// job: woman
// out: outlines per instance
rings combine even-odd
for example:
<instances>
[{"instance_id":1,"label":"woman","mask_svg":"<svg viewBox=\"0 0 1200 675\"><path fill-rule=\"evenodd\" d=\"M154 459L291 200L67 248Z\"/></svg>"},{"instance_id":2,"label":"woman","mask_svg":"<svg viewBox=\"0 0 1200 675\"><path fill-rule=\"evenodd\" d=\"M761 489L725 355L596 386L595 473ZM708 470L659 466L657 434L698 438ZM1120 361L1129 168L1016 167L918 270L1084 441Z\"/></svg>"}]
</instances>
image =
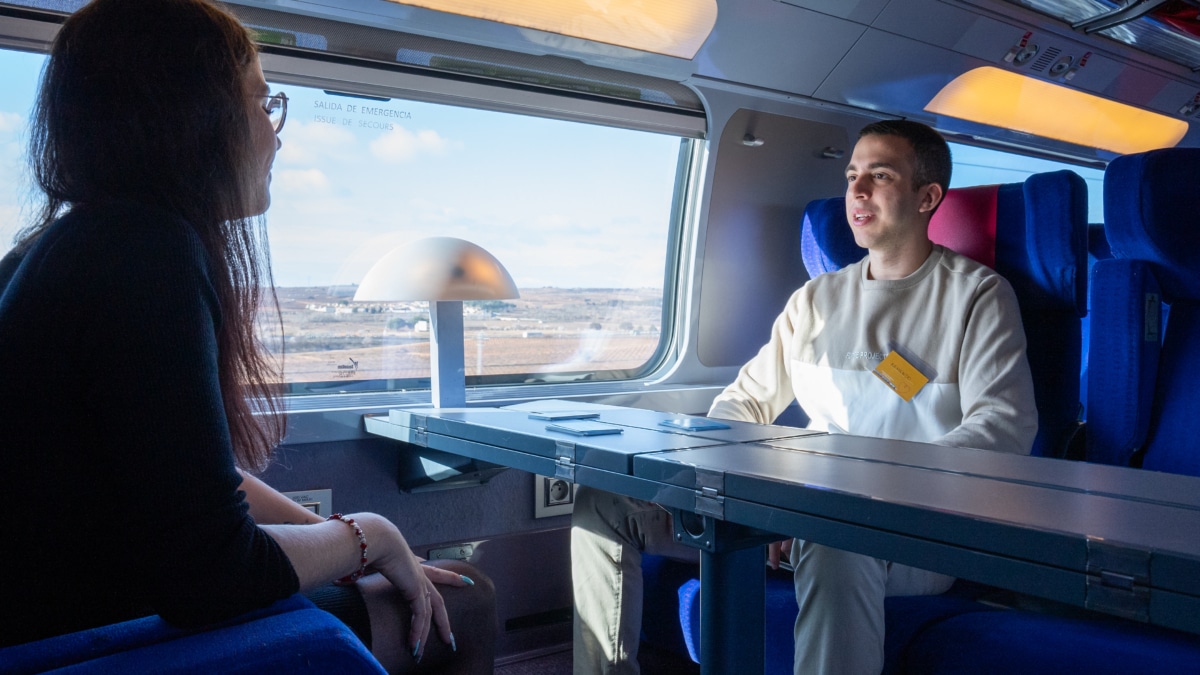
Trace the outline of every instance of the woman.
<instances>
[{"instance_id":1,"label":"woman","mask_svg":"<svg viewBox=\"0 0 1200 675\"><path fill-rule=\"evenodd\" d=\"M0 604L14 629L0 633L0 645L14 644L156 612L173 623L192 627L236 615L300 591L336 596L370 620L362 635L389 671L441 664L456 672L490 672L495 623L490 583L472 569L421 565L393 524L369 512L323 522L241 470L262 469L283 431L271 384L278 378L254 335L259 300L272 295L262 219L287 98L269 93L249 33L233 18L205 0L96 0L67 19L54 43L35 111L31 145L34 177L47 202L0 267L0 455L11 508L0 533L9 552L0 557ZM327 585L340 579L351 587L338 592ZM247 395L264 403L253 415ZM453 635L448 614L455 614L459 637Z\"/></svg>"}]
</instances>

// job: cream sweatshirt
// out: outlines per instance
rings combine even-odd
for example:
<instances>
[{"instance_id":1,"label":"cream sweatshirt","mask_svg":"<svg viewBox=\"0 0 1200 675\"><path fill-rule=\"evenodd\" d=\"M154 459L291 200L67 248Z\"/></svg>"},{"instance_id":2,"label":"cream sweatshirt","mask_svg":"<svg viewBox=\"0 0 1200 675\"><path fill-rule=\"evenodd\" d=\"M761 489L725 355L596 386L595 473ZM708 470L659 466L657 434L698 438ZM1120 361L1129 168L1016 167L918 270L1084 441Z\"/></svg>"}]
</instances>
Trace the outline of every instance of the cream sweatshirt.
<instances>
[{"instance_id":1,"label":"cream sweatshirt","mask_svg":"<svg viewBox=\"0 0 1200 675\"><path fill-rule=\"evenodd\" d=\"M1025 454L1030 452L1037 428L1032 381L1025 353L1026 341L1015 296L1007 281L987 267L937 245L916 272L900 280L868 280L868 259L813 279L794 293L774 324L770 339L712 404L710 417L770 423L795 399L810 418L810 429ZM909 401L905 401L871 371L894 349L931 380Z\"/></svg>"}]
</instances>

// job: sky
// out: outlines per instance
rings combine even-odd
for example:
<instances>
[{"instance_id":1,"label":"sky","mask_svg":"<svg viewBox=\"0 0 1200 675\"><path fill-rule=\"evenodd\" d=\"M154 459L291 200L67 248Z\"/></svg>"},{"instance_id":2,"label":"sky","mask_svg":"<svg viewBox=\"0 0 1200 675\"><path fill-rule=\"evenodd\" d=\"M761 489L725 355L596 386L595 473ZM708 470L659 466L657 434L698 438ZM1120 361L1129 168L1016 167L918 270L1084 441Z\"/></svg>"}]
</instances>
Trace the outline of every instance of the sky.
<instances>
[{"instance_id":1,"label":"sky","mask_svg":"<svg viewBox=\"0 0 1200 675\"><path fill-rule=\"evenodd\" d=\"M278 286L326 286L358 283L375 262L397 246L428 236L454 236L484 246L504 264L519 287L661 288L680 141L679 137L410 101L382 102L327 94L319 90L277 86L289 96L288 115L273 170L272 205L267 215L275 280ZM29 184L24 171L25 126L43 58L0 50L0 255L11 247L12 234L28 219Z\"/></svg>"},{"instance_id":2,"label":"sky","mask_svg":"<svg viewBox=\"0 0 1200 675\"><path fill-rule=\"evenodd\" d=\"M326 286L358 283L373 264L394 248L428 235L466 238L492 252L507 267L518 287L609 288L662 287L680 139L664 135L397 99L385 102L327 94L319 90L288 86L289 110L273 172L272 206L267 215L275 280L278 286ZM0 49L0 256L10 248L13 235L29 217L30 196L25 168L25 127L44 57ZM1063 169L1063 164L954 144L954 186L1020 181L1031 172ZM1088 181L1090 222L1102 222L1102 171L1070 166Z\"/></svg>"},{"instance_id":3,"label":"sky","mask_svg":"<svg viewBox=\"0 0 1200 675\"><path fill-rule=\"evenodd\" d=\"M273 173L272 208L268 213L277 282L282 286L356 282L378 258L395 247L424 236L452 236L468 239L490 251L506 265L519 287L653 287L662 285L668 231L680 139L662 135L409 101L379 102L324 94L319 91L288 86L289 111Z\"/></svg>"},{"instance_id":4,"label":"sky","mask_svg":"<svg viewBox=\"0 0 1200 675\"><path fill-rule=\"evenodd\" d=\"M44 56L4 50L0 50L0 255L11 249L12 237L28 219L28 181L25 169L27 136L25 130Z\"/></svg>"},{"instance_id":5,"label":"sky","mask_svg":"<svg viewBox=\"0 0 1200 675\"><path fill-rule=\"evenodd\" d=\"M1004 153L990 149L951 143L953 167L951 187L955 187L1020 182L1033 173L1070 169L1080 175L1087 182L1089 223L1103 223L1103 170L1070 165L1054 161Z\"/></svg>"}]
</instances>

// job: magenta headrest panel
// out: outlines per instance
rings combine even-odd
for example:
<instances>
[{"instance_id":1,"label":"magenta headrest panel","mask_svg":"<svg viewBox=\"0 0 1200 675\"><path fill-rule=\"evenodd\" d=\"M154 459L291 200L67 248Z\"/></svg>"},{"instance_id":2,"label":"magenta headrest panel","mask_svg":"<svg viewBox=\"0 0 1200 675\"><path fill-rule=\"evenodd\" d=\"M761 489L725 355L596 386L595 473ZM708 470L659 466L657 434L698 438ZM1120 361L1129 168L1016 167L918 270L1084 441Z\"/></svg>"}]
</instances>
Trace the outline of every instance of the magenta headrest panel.
<instances>
[{"instance_id":1,"label":"magenta headrest panel","mask_svg":"<svg viewBox=\"0 0 1200 675\"><path fill-rule=\"evenodd\" d=\"M950 189L931 220L929 228L929 237L934 242L994 269L996 258L997 205L998 185Z\"/></svg>"}]
</instances>

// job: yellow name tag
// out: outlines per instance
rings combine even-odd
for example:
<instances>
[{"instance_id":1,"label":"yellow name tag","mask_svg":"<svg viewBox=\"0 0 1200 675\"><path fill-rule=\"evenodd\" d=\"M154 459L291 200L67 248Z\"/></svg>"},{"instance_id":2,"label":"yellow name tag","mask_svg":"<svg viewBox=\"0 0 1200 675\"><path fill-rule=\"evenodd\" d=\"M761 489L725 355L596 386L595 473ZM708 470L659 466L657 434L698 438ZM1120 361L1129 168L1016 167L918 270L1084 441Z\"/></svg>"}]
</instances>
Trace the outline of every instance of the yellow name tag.
<instances>
[{"instance_id":1,"label":"yellow name tag","mask_svg":"<svg viewBox=\"0 0 1200 675\"><path fill-rule=\"evenodd\" d=\"M892 351L872 372L906 402L910 401L929 381L927 377L895 351Z\"/></svg>"}]
</instances>

